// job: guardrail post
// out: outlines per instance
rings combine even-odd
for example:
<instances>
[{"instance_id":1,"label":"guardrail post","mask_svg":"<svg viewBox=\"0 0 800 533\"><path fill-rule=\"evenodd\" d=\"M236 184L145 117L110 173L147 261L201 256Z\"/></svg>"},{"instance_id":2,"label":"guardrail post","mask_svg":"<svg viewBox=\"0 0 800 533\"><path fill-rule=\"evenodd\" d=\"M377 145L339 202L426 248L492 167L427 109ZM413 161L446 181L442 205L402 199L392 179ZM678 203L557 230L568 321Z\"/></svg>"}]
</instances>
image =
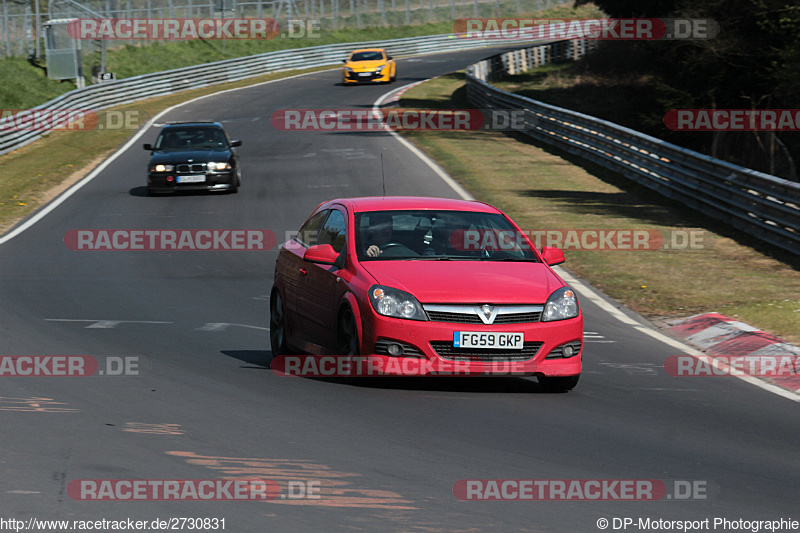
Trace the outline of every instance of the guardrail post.
<instances>
[{"instance_id":1,"label":"guardrail post","mask_svg":"<svg viewBox=\"0 0 800 533\"><path fill-rule=\"evenodd\" d=\"M657 192L724 222L759 239L796 255L800 255L800 184L742 167L689 150L603 120L562 109L498 89L489 84L489 80L520 72L515 60L517 52L494 55L467 68L467 97L473 106L485 108L501 107L525 111L527 135L599 164ZM537 67L556 60L581 57L597 45L593 42L582 40L557 42L535 46L530 56Z\"/></svg>"}]
</instances>

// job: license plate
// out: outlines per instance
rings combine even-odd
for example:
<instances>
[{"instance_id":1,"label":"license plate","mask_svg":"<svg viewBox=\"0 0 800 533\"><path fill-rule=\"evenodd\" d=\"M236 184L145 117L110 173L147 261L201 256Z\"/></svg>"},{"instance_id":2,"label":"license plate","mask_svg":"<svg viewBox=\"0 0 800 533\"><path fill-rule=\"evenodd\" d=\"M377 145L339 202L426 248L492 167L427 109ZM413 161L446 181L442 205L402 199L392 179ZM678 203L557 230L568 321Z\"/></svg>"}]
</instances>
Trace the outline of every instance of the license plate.
<instances>
[{"instance_id":1,"label":"license plate","mask_svg":"<svg viewBox=\"0 0 800 533\"><path fill-rule=\"evenodd\" d=\"M372 73L368 72L363 72L365 73L359 73L358 75L362 77L372 76Z\"/></svg>"},{"instance_id":2,"label":"license plate","mask_svg":"<svg viewBox=\"0 0 800 533\"><path fill-rule=\"evenodd\" d=\"M206 177L203 175L190 175L186 176L177 176L177 183L192 183L205 182Z\"/></svg>"},{"instance_id":3,"label":"license plate","mask_svg":"<svg viewBox=\"0 0 800 533\"><path fill-rule=\"evenodd\" d=\"M458 331L454 333L454 347L459 348L509 349L519 350L523 349L524 344L524 333L490 332L478 332Z\"/></svg>"}]
</instances>

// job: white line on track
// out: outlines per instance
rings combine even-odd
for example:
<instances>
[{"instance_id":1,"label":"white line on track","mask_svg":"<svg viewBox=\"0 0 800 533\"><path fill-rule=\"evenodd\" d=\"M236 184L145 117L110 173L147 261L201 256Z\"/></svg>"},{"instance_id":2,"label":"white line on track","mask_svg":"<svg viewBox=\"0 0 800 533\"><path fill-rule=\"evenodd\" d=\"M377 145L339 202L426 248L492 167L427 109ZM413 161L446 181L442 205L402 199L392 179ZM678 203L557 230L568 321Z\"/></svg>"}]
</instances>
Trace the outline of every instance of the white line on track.
<instances>
[{"instance_id":1,"label":"white line on track","mask_svg":"<svg viewBox=\"0 0 800 533\"><path fill-rule=\"evenodd\" d=\"M312 75L321 71L305 73L237 88L229 89L197 97L175 105L163 110L151 119L127 142L86 176L40 210L19 226L9 233L0 238L0 246L19 235L41 220L84 186L97 176L123 153L134 144L164 115L182 106L207 98L234 91L265 85L299 77Z\"/></svg>"},{"instance_id":2,"label":"white line on track","mask_svg":"<svg viewBox=\"0 0 800 533\"><path fill-rule=\"evenodd\" d=\"M41 220L98 175L110 164L141 138L158 119L173 110L190 103L229 92L255 87L315 74L320 71L316 71L232 89L211 93L177 104L162 111L151 119L126 143L85 177L5 236L0 237L0 246L19 235ZM558 267L554 267L558 274L584 297L592 301L605 311L624 323L633 327L639 331L678 349L683 353L697 357L703 354L695 349L665 335L651 327L641 324L610 304L593 290ZM468 192L431 159L403 137L393 131L387 131L398 141L427 165L464 200L476 200ZM762 381L754 377L736 375L737 378L768 391L796 402L800 402L800 395ZM398 91L406 89L413 83L385 93L373 105L373 113L379 113L381 103Z\"/></svg>"},{"instance_id":3,"label":"white line on track","mask_svg":"<svg viewBox=\"0 0 800 533\"><path fill-rule=\"evenodd\" d=\"M705 354L660 332L651 326L643 324L629 316L600 296L596 291L569 274L562 268L557 266L553 269L573 288L583 297L591 301L606 312L624 324L628 325L640 332L679 350L681 354L686 354L696 358ZM386 130L415 155L425 163L453 189L458 195L467 200L475 199L437 164L434 161L395 131ZM800 402L800 395L793 392L771 384L754 377L745 375L734 375L739 379L770 392L796 402ZM380 105L397 92L405 90L412 86L423 82L416 82L411 84L389 91L376 100L373 105L373 114L380 114ZM724 369L716 360L712 360L711 364L716 367Z\"/></svg>"}]
</instances>

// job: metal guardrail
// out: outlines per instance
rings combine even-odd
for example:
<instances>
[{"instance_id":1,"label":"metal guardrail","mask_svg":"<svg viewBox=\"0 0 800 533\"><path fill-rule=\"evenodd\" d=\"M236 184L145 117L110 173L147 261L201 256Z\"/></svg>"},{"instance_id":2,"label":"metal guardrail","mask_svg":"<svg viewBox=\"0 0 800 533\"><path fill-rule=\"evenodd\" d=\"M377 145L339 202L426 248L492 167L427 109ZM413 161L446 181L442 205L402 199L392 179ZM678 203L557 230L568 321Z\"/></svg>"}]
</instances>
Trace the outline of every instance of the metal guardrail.
<instances>
[{"instance_id":1,"label":"metal guardrail","mask_svg":"<svg viewBox=\"0 0 800 533\"><path fill-rule=\"evenodd\" d=\"M172 94L180 91L236 81L265 74L303 68L309 68L339 64L352 49L368 47L382 47L395 57L401 57L470 49L500 44L496 39L461 38L451 34L320 46L271 52L133 77L74 90L36 107L32 111L85 110L94 111L125 104L143 99ZM4 126L4 121L0 120L0 155L6 154L38 139L49 131L23 130L16 131ZM512 44L516 42L530 42L530 38L516 41L505 41L501 44ZM16 116L6 118L16 123Z\"/></svg>"},{"instance_id":2,"label":"metal guardrail","mask_svg":"<svg viewBox=\"0 0 800 533\"><path fill-rule=\"evenodd\" d=\"M574 40L547 44L506 53L472 64L467 70L467 97L476 108L498 108L521 111L525 116L523 133L604 166L668 197L700 211L762 240L800 256L800 184L739 166L692 151L610 122L503 91L491 85L489 81L511 73L520 72L551 61L579 58L592 46L592 41Z\"/></svg>"}]
</instances>

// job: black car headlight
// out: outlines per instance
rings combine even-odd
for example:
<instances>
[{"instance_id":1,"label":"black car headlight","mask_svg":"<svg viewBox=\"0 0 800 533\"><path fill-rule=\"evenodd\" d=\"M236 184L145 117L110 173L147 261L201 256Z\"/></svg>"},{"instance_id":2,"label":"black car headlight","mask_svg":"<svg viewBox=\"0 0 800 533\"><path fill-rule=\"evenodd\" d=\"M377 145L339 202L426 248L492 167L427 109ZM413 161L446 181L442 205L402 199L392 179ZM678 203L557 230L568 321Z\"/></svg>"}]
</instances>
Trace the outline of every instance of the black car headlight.
<instances>
[{"instance_id":1,"label":"black car headlight","mask_svg":"<svg viewBox=\"0 0 800 533\"><path fill-rule=\"evenodd\" d=\"M389 287L377 285L373 285L369 290L369 295L370 301L375 311L379 314L385 316L414 320L425 321L429 320L421 305L416 298L407 292Z\"/></svg>"},{"instance_id":2,"label":"black car headlight","mask_svg":"<svg viewBox=\"0 0 800 533\"><path fill-rule=\"evenodd\" d=\"M171 172L174 170L174 166L172 165L156 164L158 165L154 165L150 168L151 172Z\"/></svg>"},{"instance_id":3,"label":"black car headlight","mask_svg":"<svg viewBox=\"0 0 800 533\"><path fill-rule=\"evenodd\" d=\"M557 321L577 317L579 310L577 299L573 290L569 287L565 286L552 293L548 299L545 305L541 320L544 321Z\"/></svg>"}]
</instances>

